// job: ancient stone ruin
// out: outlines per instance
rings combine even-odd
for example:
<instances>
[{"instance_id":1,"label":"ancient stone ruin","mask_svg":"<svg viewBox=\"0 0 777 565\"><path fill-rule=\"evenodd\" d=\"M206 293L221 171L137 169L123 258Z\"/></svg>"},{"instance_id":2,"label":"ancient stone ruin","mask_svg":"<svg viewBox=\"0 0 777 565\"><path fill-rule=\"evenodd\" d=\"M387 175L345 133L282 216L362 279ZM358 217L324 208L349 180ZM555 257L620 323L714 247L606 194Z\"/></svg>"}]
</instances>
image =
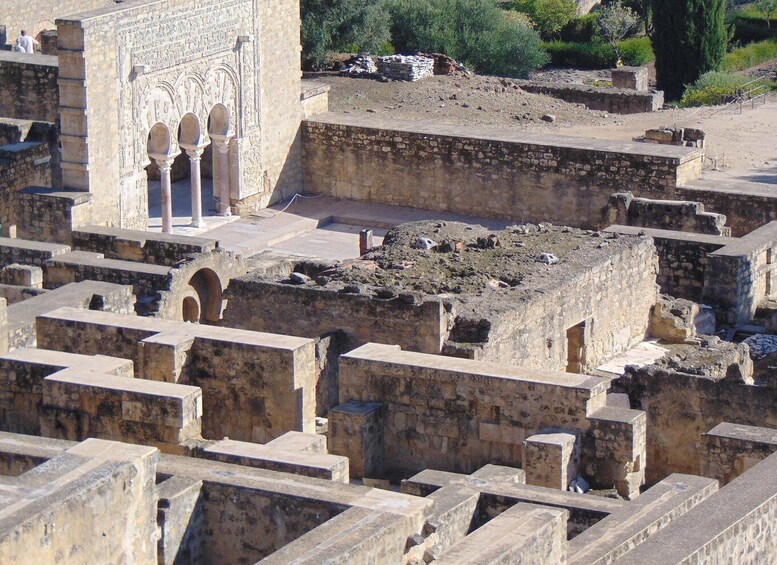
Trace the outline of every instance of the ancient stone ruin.
<instances>
[{"instance_id":1,"label":"ancient stone ruin","mask_svg":"<svg viewBox=\"0 0 777 565\"><path fill-rule=\"evenodd\" d=\"M649 132L650 144L329 113L327 85L300 79L298 0L4 1L0 19L6 43L26 29L46 45L43 54L0 53L0 563L498 564L769 563L777 561L777 290L777 199L768 184L725 182L704 172L705 134L688 128ZM653 110L661 96L647 91L642 69L621 69L615 95L586 90L585 99L631 112ZM392 78L412 80L434 71L434 58L379 62Z\"/></svg>"}]
</instances>

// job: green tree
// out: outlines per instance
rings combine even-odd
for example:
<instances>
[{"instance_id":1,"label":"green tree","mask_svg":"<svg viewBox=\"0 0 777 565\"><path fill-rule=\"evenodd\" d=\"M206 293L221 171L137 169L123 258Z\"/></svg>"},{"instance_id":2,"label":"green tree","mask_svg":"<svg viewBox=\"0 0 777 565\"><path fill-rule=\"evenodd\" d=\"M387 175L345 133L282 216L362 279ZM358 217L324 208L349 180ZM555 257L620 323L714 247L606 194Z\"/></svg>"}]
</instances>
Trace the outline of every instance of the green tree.
<instances>
[{"instance_id":1,"label":"green tree","mask_svg":"<svg viewBox=\"0 0 777 565\"><path fill-rule=\"evenodd\" d=\"M681 97L686 86L692 84L703 74L709 71L718 69L725 53L727 36L725 25L725 0L653 0L653 32L651 38L656 59L656 70L658 87L664 91L668 100L676 100Z\"/></svg>"},{"instance_id":2,"label":"green tree","mask_svg":"<svg viewBox=\"0 0 777 565\"><path fill-rule=\"evenodd\" d=\"M544 38L549 39L557 38L559 33L564 26L576 16L577 6L575 0L512 0L510 7L514 10L520 12L527 14L534 23L537 29Z\"/></svg>"},{"instance_id":3,"label":"green tree","mask_svg":"<svg viewBox=\"0 0 777 565\"><path fill-rule=\"evenodd\" d=\"M770 27L770 23L772 16L777 13L777 0L755 0L754 4L764 17L767 27Z\"/></svg>"},{"instance_id":4,"label":"green tree","mask_svg":"<svg viewBox=\"0 0 777 565\"><path fill-rule=\"evenodd\" d=\"M313 68L319 68L325 64L328 56L332 52L339 52L355 50L373 52L389 41L390 22L384 3L373 0L301 0L300 4L302 23L301 36L303 60L306 65Z\"/></svg>"},{"instance_id":5,"label":"green tree","mask_svg":"<svg viewBox=\"0 0 777 565\"><path fill-rule=\"evenodd\" d=\"M481 73L526 78L531 71L548 62L549 58L541 46L540 36L522 19L499 8L497 0L391 0L389 4L392 23L391 33L392 43L398 52L411 53L419 51L445 53Z\"/></svg>"},{"instance_id":6,"label":"green tree","mask_svg":"<svg viewBox=\"0 0 777 565\"><path fill-rule=\"evenodd\" d=\"M601 37L613 47L616 57L616 65L622 64L621 61L620 42L629 35L638 23L638 16L630 9L622 5L620 0L616 0L615 2L604 7L600 11L598 23Z\"/></svg>"}]
</instances>

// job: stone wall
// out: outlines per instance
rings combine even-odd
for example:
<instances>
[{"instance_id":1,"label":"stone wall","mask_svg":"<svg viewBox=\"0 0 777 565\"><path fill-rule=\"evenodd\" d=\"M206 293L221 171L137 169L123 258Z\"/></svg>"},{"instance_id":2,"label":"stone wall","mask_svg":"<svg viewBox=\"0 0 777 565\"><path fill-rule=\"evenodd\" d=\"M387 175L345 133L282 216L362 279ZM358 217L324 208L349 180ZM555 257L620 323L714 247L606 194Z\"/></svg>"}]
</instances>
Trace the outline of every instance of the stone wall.
<instances>
[{"instance_id":1,"label":"stone wall","mask_svg":"<svg viewBox=\"0 0 777 565\"><path fill-rule=\"evenodd\" d=\"M328 193L336 197L483 216L535 222L550 221L557 224L584 227L598 226L611 193L621 190L631 190L639 196L672 197L678 185L701 174L701 151L687 148L616 143L609 144L601 141L432 124L326 114L303 122L305 190L314 193Z\"/></svg>"},{"instance_id":2,"label":"stone wall","mask_svg":"<svg viewBox=\"0 0 777 565\"><path fill-rule=\"evenodd\" d=\"M616 224L715 235L730 236L731 229L725 226L726 216L719 214L706 212L703 204L699 202L660 200L633 197L631 193L616 193L611 197L607 214L607 220L609 224Z\"/></svg>"},{"instance_id":3,"label":"stone wall","mask_svg":"<svg viewBox=\"0 0 777 565\"><path fill-rule=\"evenodd\" d=\"M740 425L723 422L702 436L702 450L700 475L715 478L723 485L728 483L777 451L777 429Z\"/></svg>"},{"instance_id":4,"label":"stone wall","mask_svg":"<svg viewBox=\"0 0 777 565\"><path fill-rule=\"evenodd\" d=\"M670 527L661 530L615 562L618 565L627 565L637 563L649 563L657 565L734 563L750 564L771 563L777 554L777 455L772 455L675 520Z\"/></svg>"},{"instance_id":5,"label":"stone wall","mask_svg":"<svg viewBox=\"0 0 777 565\"><path fill-rule=\"evenodd\" d=\"M30 35L36 38L41 31L56 29L55 20L60 17L76 13L114 5L117 0L59 0L54 4L49 0L4 0L3 4L2 23L7 29L7 36L9 43L14 43L23 28Z\"/></svg>"},{"instance_id":6,"label":"stone wall","mask_svg":"<svg viewBox=\"0 0 777 565\"><path fill-rule=\"evenodd\" d=\"M606 231L625 234L644 233L653 239L659 259L658 273L656 280L662 293L696 302L703 302L703 297L706 272L710 264L709 254L729 244L736 242L735 238L722 237L648 228L642 229L629 226L613 225Z\"/></svg>"},{"instance_id":7,"label":"stone wall","mask_svg":"<svg viewBox=\"0 0 777 565\"><path fill-rule=\"evenodd\" d=\"M78 560L87 563L136 563L140 565L153 565L157 564L155 472L159 450L149 447L128 445L94 439L90 439L70 449L62 456L46 462L21 476L4 482L4 506L0 531L0 560L4 563L24 562L33 563L51 563L72 557L76 547Z\"/></svg>"},{"instance_id":8,"label":"stone wall","mask_svg":"<svg viewBox=\"0 0 777 565\"><path fill-rule=\"evenodd\" d=\"M740 238L734 242L710 253L708 257L709 267L705 273L703 301L715 309L718 323L730 326L746 324L751 320L763 298L774 293L777 270L775 255L777 251L777 221L773 221Z\"/></svg>"},{"instance_id":9,"label":"stone wall","mask_svg":"<svg viewBox=\"0 0 777 565\"><path fill-rule=\"evenodd\" d=\"M51 122L56 122L59 107L58 74L58 59L53 56L0 51L0 117Z\"/></svg>"},{"instance_id":10,"label":"stone wall","mask_svg":"<svg viewBox=\"0 0 777 565\"><path fill-rule=\"evenodd\" d=\"M777 428L777 410L773 404L774 390L765 384L753 383L751 378L743 380L741 367L749 361L742 352L732 346L721 353L712 349L700 350L701 359L706 359L700 369L697 361L675 361L680 367L673 369L661 366L627 367L626 374L619 381L618 388L630 393L631 406L644 409L647 415L647 482L653 483L674 472L698 474L703 457L702 436L723 422L754 426Z\"/></svg>"},{"instance_id":11,"label":"stone wall","mask_svg":"<svg viewBox=\"0 0 777 565\"><path fill-rule=\"evenodd\" d=\"M523 90L533 93L542 94L563 100L567 102L584 104L588 109L608 112L614 114L628 114L654 112L662 109L664 102L664 95L663 91L642 92L629 89L596 87L587 85L565 84L561 85L552 83L530 82L519 81L518 83Z\"/></svg>"},{"instance_id":12,"label":"stone wall","mask_svg":"<svg viewBox=\"0 0 777 565\"><path fill-rule=\"evenodd\" d=\"M209 439L230 438L243 441L266 442L290 430L310 432L315 431L315 347L312 340L164 320L61 308L38 318L38 345L43 348L92 355L108 350L115 356L134 361L137 378L178 383L200 387L203 392L203 436Z\"/></svg>"},{"instance_id":13,"label":"stone wall","mask_svg":"<svg viewBox=\"0 0 777 565\"><path fill-rule=\"evenodd\" d=\"M25 221L32 221L32 218L24 218L24 214L20 200L24 198L17 193L26 187L33 185L44 186L52 186L52 171L50 166L51 156L50 149L47 144L38 142L21 142L0 147L0 222L4 235L9 234L9 226L19 223L17 217L22 216Z\"/></svg>"},{"instance_id":14,"label":"stone wall","mask_svg":"<svg viewBox=\"0 0 777 565\"><path fill-rule=\"evenodd\" d=\"M407 301L400 298L378 299L368 294L346 294L315 288L265 281L249 274L232 280L225 296L228 301L224 314L224 324L231 327L306 337L320 337L340 330L346 333L347 339L344 349L351 349L369 342L396 344L407 349L429 353L441 353L447 322L442 303L439 299Z\"/></svg>"},{"instance_id":15,"label":"stone wall","mask_svg":"<svg viewBox=\"0 0 777 565\"><path fill-rule=\"evenodd\" d=\"M747 183L719 183L707 180L694 182L680 188L676 196L681 199L686 200L700 201L704 203L707 210L725 215L734 236L741 237L772 221L777 221L777 198L769 184Z\"/></svg>"},{"instance_id":16,"label":"stone wall","mask_svg":"<svg viewBox=\"0 0 777 565\"><path fill-rule=\"evenodd\" d=\"M638 411L605 406L609 382L601 378L552 372L401 351L397 347L369 344L340 357L340 403L375 403L382 412L377 428L364 440L363 449L383 449L382 453L375 453L367 476L382 468L378 458L384 458L383 473L403 475L429 468L469 473L489 463L521 467L523 441L544 428L581 431L583 473L596 483L610 487L615 483L623 496L633 496L642 482L645 457L645 415ZM346 416L330 426L330 451L359 461L358 446L352 441L343 450L340 438L357 438L365 433L357 428L362 418L354 419L354 427ZM351 467L351 473L357 477L357 468Z\"/></svg>"}]
</instances>

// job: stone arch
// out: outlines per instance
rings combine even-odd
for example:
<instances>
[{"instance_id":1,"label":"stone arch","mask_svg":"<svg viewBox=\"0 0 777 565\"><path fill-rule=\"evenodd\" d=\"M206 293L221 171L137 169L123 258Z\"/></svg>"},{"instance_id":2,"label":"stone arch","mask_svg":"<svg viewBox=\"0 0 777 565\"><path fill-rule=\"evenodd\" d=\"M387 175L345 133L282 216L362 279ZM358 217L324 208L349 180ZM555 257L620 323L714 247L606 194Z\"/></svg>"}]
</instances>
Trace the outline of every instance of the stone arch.
<instances>
[{"instance_id":1,"label":"stone arch","mask_svg":"<svg viewBox=\"0 0 777 565\"><path fill-rule=\"evenodd\" d=\"M157 122L150 129L147 141L147 151L150 156L157 158L167 157L173 153L173 141L169 127L165 123Z\"/></svg>"},{"instance_id":2,"label":"stone arch","mask_svg":"<svg viewBox=\"0 0 777 565\"><path fill-rule=\"evenodd\" d=\"M181 308L183 321L186 322L199 323L201 316L201 307L196 293L193 295L185 296L183 299Z\"/></svg>"},{"instance_id":3,"label":"stone arch","mask_svg":"<svg viewBox=\"0 0 777 565\"><path fill-rule=\"evenodd\" d=\"M179 146L188 148L201 146L204 142L202 129L200 119L193 113L189 112L184 114L180 122L178 132L178 142Z\"/></svg>"},{"instance_id":4,"label":"stone arch","mask_svg":"<svg viewBox=\"0 0 777 565\"><path fill-rule=\"evenodd\" d=\"M208 117L208 134L211 135L229 136L231 128L230 125L230 112L224 104L218 103L213 106Z\"/></svg>"},{"instance_id":5,"label":"stone arch","mask_svg":"<svg viewBox=\"0 0 777 565\"><path fill-rule=\"evenodd\" d=\"M200 312L199 321L205 323L218 323L221 314L223 289L219 277L216 272L209 268L202 268L195 273L189 281L189 285L196 293L199 300Z\"/></svg>"}]
</instances>

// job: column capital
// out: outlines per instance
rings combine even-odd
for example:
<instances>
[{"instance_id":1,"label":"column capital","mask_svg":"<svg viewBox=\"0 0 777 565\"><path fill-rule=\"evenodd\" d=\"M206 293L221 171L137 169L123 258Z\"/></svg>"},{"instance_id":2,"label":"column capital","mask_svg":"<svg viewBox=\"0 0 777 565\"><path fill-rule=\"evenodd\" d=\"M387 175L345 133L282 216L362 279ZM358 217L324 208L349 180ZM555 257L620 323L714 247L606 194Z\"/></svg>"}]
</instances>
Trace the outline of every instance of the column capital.
<instances>
[{"instance_id":1,"label":"column capital","mask_svg":"<svg viewBox=\"0 0 777 565\"><path fill-rule=\"evenodd\" d=\"M172 166L175 159L180 153L170 155L166 155L150 154L149 157L154 160L157 165L161 170L165 171L169 170Z\"/></svg>"},{"instance_id":2,"label":"column capital","mask_svg":"<svg viewBox=\"0 0 777 565\"><path fill-rule=\"evenodd\" d=\"M186 153L191 160L200 160L200 159L205 148L205 145L200 147L184 147Z\"/></svg>"},{"instance_id":3,"label":"column capital","mask_svg":"<svg viewBox=\"0 0 777 565\"><path fill-rule=\"evenodd\" d=\"M229 147L230 142L233 137L232 135L221 135L211 134L211 138L215 147L219 153L224 154L228 153Z\"/></svg>"}]
</instances>

